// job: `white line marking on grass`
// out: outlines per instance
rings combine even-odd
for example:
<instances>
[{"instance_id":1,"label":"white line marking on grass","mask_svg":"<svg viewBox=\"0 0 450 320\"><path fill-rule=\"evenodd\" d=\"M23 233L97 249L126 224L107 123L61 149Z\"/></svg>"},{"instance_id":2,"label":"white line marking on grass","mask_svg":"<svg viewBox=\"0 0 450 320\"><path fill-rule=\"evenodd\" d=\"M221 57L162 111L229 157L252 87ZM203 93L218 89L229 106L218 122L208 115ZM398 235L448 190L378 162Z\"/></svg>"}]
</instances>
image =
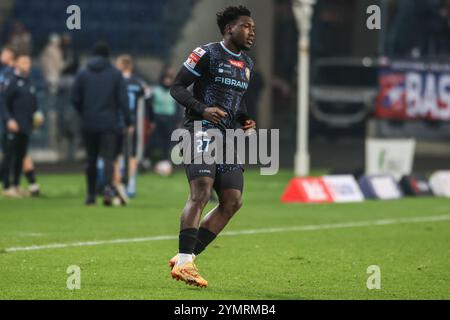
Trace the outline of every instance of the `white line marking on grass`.
<instances>
[{"instance_id":1,"label":"white line marking on grass","mask_svg":"<svg viewBox=\"0 0 450 320\"><path fill-rule=\"evenodd\" d=\"M232 236L254 234L274 233L300 231L313 231L329 229L351 228L360 227L378 226L408 223L433 222L446 221L450 221L450 215L443 215L439 216L417 217L410 218L385 219L369 221L351 222L344 223L326 224L310 225L287 227L267 228L259 229L241 230L224 232L219 235L223 236ZM57 243L45 245L36 245L24 247L15 247L3 249L3 252L9 253L23 251L33 251L49 249L102 245L111 244L132 243L167 240L177 240L179 236L167 235L165 236L160 236L133 238L82 242L66 243Z\"/></svg>"},{"instance_id":2,"label":"white line marking on grass","mask_svg":"<svg viewBox=\"0 0 450 320\"><path fill-rule=\"evenodd\" d=\"M16 236L23 237L41 237L46 235L43 233L24 232L20 232L16 234L18 235Z\"/></svg>"}]
</instances>

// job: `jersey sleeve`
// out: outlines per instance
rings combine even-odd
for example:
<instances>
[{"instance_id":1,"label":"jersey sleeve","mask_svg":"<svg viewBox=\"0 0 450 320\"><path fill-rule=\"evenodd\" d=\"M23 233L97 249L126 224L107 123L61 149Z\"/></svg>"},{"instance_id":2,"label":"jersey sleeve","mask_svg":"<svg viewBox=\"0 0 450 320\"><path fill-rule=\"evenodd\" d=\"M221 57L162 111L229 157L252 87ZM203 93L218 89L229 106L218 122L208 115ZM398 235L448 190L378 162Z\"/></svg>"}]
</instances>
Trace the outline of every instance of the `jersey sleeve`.
<instances>
[{"instance_id":1,"label":"jersey sleeve","mask_svg":"<svg viewBox=\"0 0 450 320\"><path fill-rule=\"evenodd\" d=\"M206 48L204 47L197 47L197 48L193 50L187 59L184 63L184 67L187 69L196 76L199 77L202 75L207 68L209 61L209 56Z\"/></svg>"},{"instance_id":2,"label":"jersey sleeve","mask_svg":"<svg viewBox=\"0 0 450 320\"><path fill-rule=\"evenodd\" d=\"M11 83L10 79L4 79L3 82L3 87L1 92L0 93L0 117L3 121L7 121L11 119L12 117L10 111L11 100L14 94L14 84Z\"/></svg>"}]
</instances>

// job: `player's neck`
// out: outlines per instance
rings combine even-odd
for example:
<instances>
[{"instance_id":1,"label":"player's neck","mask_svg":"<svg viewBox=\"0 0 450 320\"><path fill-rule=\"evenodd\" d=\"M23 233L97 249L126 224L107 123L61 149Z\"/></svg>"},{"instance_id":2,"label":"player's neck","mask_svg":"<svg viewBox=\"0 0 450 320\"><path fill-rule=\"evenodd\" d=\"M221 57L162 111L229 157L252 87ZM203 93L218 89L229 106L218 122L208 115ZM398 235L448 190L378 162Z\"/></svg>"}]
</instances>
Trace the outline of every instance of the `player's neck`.
<instances>
[{"instance_id":1,"label":"player's neck","mask_svg":"<svg viewBox=\"0 0 450 320\"><path fill-rule=\"evenodd\" d=\"M222 43L225 47L227 49L233 53L237 55L239 55L241 52L241 50L228 39L224 39L223 38Z\"/></svg>"}]
</instances>

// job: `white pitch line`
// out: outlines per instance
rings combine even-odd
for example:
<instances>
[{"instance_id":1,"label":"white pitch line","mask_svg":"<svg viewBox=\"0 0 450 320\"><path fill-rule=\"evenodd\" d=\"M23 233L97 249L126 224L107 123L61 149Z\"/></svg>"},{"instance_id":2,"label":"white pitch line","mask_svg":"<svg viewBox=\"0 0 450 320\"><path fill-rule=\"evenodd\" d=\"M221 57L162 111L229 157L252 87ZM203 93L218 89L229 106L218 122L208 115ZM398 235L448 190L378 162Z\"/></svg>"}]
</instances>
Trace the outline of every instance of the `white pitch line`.
<instances>
[{"instance_id":1,"label":"white pitch line","mask_svg":"<svg viewBox=\"0 0 450 320\"><path fill-rule=\"evenodd\" d=\"M16 234L18 235L16 236L23 237L41 237L46 235L43 233L26 232L20 232Z\"/></svg>"},{"instance_id":2,"label":"white pitch line","mask_svg":"<svg viewBox=\"0 0 450 320\"><path fill-rule=\"evenodd\" d=\"M353 222L329 224L308 225L288 227L268 228L232 231L224 232L219 235L223 236L230 236L254 234L273 233L300 231L314 231L328 229L335 229L361 227L378 226L408 223L430 222L445 221L450 221L450 215L442 215L436 216L391 219L387 219L368 221ZM167 235L165 236L160 236L133 238L82 242L66 243L57 243L45 245L36 245L24 247L13 247L4 249L3 252L9 253L23 251L33 251L50 249L74 247L91 246L111 244L132 243L168 240L177 240L179 236Z\"/></svg>"}]
</instances>

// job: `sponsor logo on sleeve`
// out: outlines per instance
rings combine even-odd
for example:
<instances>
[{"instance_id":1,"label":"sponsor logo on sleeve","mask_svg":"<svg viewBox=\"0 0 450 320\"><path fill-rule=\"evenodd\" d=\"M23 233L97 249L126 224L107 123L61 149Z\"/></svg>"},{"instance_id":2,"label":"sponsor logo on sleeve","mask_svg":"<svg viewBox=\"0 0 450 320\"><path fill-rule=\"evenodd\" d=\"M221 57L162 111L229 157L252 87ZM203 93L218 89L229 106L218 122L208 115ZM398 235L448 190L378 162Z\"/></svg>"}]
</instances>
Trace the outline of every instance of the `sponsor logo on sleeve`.
<instances>
[{"instance_id":1,"label":"sponsor logo on sleeve","mask_svg":"<svg viewBox=\"0 0 450 320\"><path fill-rule=\"evenodd\" d=\"M200 59L200 57L193 53L192 52L186 61L186 63L190 68L195 69L195 68L197 64Z\"/></svg>"},{"instance_id":2,"label":"sponsor logo on sleeve","mask_svg":"<svg viewBox=\"0 0 450 320\"><path fill-rule=\"evenodd\" d=\"M195 54L199 57L201 58L206 52L206 51L199 47L198 47L192 52Z\"/></svg>"}]
</instances>

